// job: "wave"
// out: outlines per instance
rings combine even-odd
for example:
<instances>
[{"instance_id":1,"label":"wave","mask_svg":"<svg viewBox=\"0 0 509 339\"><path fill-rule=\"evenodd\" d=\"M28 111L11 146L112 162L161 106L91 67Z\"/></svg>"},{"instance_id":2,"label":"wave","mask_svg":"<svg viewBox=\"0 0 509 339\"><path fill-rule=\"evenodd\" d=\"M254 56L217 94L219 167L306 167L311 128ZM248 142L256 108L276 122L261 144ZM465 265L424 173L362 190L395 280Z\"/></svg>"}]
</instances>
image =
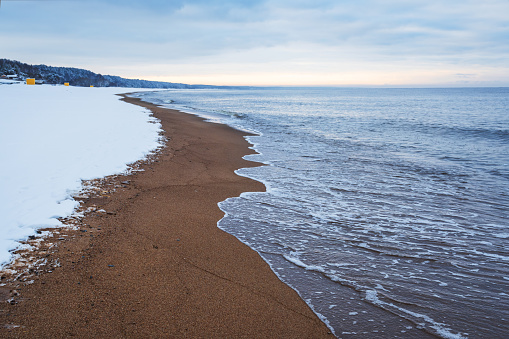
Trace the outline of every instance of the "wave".
<instances>
[{"instance_id":1,"label":"wave","mask_svg":"<svg viewBox=\"0 0 509 339\"><path fill-rule=\"evenodd\" d=\"M401 131L411 131L428 135L434 137L440 136L454 138L482 139L505 142L509 140L509 129L498 126L483 127L463 126L458 126L453 123L450 125L445 125L436 123L414 122L409 122L397 120L389 120L381 123L380 126L390 131L398 130Z\"/></svg>"},{"instance_id":2,"label":"wave","mask_svg":"<svg viewBox=\"0 0 509 339\"><path fill-rule=\"evenodd\" d=\"M453 333L447 324L439 322L427 315L413 311L397 304L403 305L414 306L405 302L393 300L384 294L384 300L380 300L380 292L384 290L382 286L377 286L381 291L364 286L353 280L343 278L326 271L323 267L314 265L307 265L299 258L294 255L282 255L287 261L308 271L313 271L321 274L325 277L334 282L346 287L351 288L364 295L364 300L375 306L383 309L413 323L416 327L424 330L429 333L433 334L445 339L465 339L466 337L459 333Z\"/></svg>"},{"instance_id":3,"label":"wave","mask_svg":"<svg viewBox=\"0 0 509 339\"><path fill-rule=\"evenodd\" d=\"M502 327L490 324L486 328L482 319L507 315L501 281L509 279L508 254L502 243L509 237L503 216L507 206L506 181L500 180L506 171L506 150L509 132L503 116L483 116L485 109L498 114L502 110L479 105L468 111L471 105L461 104L463 97L441 98L442 92L422 94L419 90L405 91L414 95L413 100L379 97L394 92L383 90L374 96L364 95L363 90L350 90L358 96L337 96L343 92L312 92L316 95L323 93L320 104L306 91L298 95L292 90L285 93L275 90L271 92L185 92L172 98L171 106L185 105L185 111L199 115L203 109L220 121L259 132L259 136L247 138L260 154L248 156L249 160L259 161L270 166L237 170L237 174L261 181L268 187L265 193L246 193L219 204L226 215L219 226L259 252L278 258L274 270L285 283L298 285L305 299L327 318L333 327L348 330L355 327L344 322L330 306L339 305L345 289L352 290L351 298L356 304L345 303L347 311L359 311L358 304L369 305L369 310L412 321L414 325L443 338L462 338L463 333L491 335L501 333ZM319 282L314 276L323 277L327 284L314 289ZM305 99L308 105L296 107ZM452 112L450 105L461 107ZM426 105L429 96L434 105ZM301 286L298 279L307 279Z\"/></svg>"}]
</instances>

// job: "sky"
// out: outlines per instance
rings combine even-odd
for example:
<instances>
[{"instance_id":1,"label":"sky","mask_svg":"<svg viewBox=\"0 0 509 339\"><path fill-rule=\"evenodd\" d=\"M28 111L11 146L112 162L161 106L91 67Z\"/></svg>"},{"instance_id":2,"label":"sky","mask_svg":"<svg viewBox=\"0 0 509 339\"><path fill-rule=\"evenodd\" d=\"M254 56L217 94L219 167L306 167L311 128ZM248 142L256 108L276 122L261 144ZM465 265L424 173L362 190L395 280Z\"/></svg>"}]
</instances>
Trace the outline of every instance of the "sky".
<instances>
[{"instance_id":1,"label":"sky","mask_svg":"<svg viewBox=\"0 0 509 339\"><path fill-rule=\"evenodd\" d=\"M306 0L31 0L2 0L0 10L0 57L29 63L84 68L99 73L134 78L195 84L230 85L353 86L509 86L509 0Z\"/></svg>"}]
</instances>

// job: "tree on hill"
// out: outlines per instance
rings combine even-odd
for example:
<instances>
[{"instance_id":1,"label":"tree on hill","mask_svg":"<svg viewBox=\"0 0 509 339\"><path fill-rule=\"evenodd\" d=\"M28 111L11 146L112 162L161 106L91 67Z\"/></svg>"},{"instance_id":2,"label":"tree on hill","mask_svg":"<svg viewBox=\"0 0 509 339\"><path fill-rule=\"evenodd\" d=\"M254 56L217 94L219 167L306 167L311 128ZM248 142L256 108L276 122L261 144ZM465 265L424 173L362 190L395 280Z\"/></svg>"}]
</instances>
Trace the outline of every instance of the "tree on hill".
<instances>
[{"instance_id":1,"label":"tree on hill","mask_svg":"<svg viewBox=\"0 0 509 339\"><path fill-rule=\"evenodd\" d=\"M142 88L202 88L210 86L195 86L177 83L161 82L133 79L127 79L115 76L97 74L88 70L68 67L56 67L44 65L32 65L8 59L0 59L0 75L9 75L16 74L22 79L31 78L35 78L49 84L62 84L68 81L72 86L117 87Z\"/></svg>"}]
</instances>

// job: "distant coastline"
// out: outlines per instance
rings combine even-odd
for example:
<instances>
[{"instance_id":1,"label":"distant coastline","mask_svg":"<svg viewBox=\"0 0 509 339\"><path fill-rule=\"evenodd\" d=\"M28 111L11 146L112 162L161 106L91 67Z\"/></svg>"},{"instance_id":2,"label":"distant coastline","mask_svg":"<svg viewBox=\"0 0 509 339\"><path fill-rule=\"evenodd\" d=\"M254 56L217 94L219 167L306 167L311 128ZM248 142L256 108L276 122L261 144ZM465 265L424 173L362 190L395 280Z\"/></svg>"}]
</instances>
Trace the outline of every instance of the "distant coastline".
<instances>
[{"instance_id":1,"label":"distant coastline","mask_svg":"<svg viewBox=\"0 0 509 339\"><path fill-rule=\"evenodd\" d=\"M123 78L119 76L98 74L88 70L70 67L59 67L43 65L32 65L14 60L4 59L0 59L0 78L24 81L28 78L35 78L38 83L51 84L61 84L68 83L72 86L87 87L93 86L96 87L113 87L136 88L175 89L235 88L239 86L224 86L202 85L197 84L193 85L180 83L165 82Z\"/></svg>"}]
</instances>

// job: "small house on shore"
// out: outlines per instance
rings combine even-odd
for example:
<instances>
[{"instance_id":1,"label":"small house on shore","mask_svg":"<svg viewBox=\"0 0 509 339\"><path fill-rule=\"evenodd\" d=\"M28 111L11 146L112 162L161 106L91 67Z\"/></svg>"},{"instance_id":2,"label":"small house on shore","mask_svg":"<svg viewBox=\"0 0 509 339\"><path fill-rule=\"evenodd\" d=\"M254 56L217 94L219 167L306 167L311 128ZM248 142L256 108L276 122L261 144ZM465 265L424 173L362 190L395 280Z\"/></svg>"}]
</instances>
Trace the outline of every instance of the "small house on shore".
<instances>
[{"instance_id":1,"label":"small house on shore","mask_svg":"<svg viewBox=\"0 0 509 339\"><path fill-rule=\"evenodd\" d=\"M44 80L40 80L33 78L27 78L26 80L26 84L29 85L40 85L44 84Z\"/></svg>"}]
</instances>

